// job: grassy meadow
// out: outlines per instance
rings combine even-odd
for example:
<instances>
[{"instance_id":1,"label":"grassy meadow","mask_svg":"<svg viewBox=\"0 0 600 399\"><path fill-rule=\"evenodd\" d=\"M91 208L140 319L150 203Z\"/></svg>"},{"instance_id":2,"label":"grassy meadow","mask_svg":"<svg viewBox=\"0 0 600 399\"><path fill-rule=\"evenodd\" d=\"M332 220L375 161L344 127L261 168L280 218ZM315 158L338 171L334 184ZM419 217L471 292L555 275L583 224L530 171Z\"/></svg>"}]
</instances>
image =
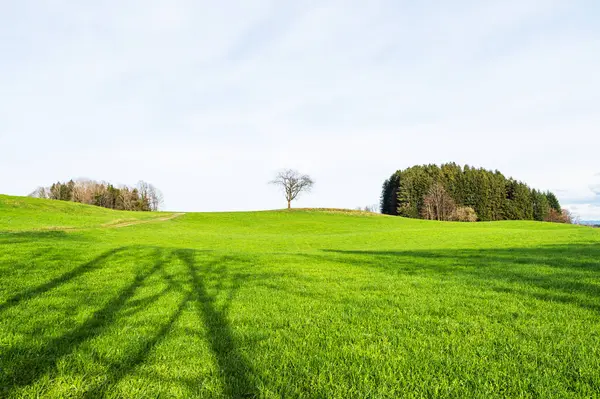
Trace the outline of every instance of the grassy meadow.
<instances>
[{"instance_id":1,"label":"grassy meadow","mask_svg":"<svg viewBox=\"0 0 600 399\"><path fill-rule=\"evenodd\" d=\"M113 226L153 219L173 216L169 213L163 213L159 214L147 212L116 211L103 208L73 202L55 201L34 198L16 197L0 195L0 232L6 232L40 230L63 230Z\"/></svg>"},{"instance_id":2,"label":"grassy meadow","mask_svg":"<svg viewBox=\"0 0 600 399\"><path fill-rule=\"evenodd\" d=\"M190 213L166 220L172 214L119 212L71 203L0 196L0 398L156 398L269 398L526 397L600 397L600 229L535 222L454 223L417 220L362 213L308 210L228 213Z\"/></svg>"}]
</instances>

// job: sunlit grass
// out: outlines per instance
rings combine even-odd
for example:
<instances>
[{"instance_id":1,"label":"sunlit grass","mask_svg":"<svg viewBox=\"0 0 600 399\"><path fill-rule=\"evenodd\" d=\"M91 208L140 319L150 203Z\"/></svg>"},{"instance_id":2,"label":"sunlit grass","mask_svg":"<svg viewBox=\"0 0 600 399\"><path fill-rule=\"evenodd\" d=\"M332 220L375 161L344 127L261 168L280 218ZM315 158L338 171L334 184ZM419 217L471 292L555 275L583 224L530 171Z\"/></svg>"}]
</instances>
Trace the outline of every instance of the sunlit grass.
<instances>
[{"instance_id":1,"label":"sunlit grass","mask_svg":"<svg viewBox=\"0 0 600 399\"><path fill-rule=\"evenodd\" d=\"M189 214L173 220L115 229L91 228L81 231L26 231L36 226L18 215L11 220L12 233L0 233L0 397L330 397L592 397L600 394L600 232L589 228L528 222L466 224L430 222L372 215L304 210L248 213ZM61 225L95 226L87 217L98 209L53 219L45 205L36 211L49 228L54 219ZM101 223L111 223L109 210Z\"/></svg>"},{"instance_id":2,"label":"sunlit grass","mask_svg":"<svg viewBox=\"0 0 600 399\"><path fill-rule=\"evenodd\" d=\"M61 201L54 201L32 198L16 197L0 195L0 231L54 230L84 228L116 225L131 222L153 219L172 215L168 213L120 211L115 211L99 207L90 206L77 203Z\"/></svg>"}]
</instances>

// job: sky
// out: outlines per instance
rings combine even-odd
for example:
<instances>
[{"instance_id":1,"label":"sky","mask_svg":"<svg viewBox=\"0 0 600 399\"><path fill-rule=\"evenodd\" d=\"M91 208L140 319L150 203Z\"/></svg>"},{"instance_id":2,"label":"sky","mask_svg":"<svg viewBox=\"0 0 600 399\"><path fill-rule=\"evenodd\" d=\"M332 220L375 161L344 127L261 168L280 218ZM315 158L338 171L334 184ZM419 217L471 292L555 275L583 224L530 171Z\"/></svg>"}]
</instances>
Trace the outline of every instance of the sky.
<instances>
[{"instance_id":1,"label":"sky","mask_svg":"<svg viewBox=\"0 0 600 399\"><path fill-rule=\"evenodd\" d=\"M592 0L357 1L353 0L287 1L110 0L91 2L70 0L0 1L0 194L24 195L55 181L82 177L131 185L143 179L163 190L166 211L216 211L285 208L283 193L268 183L281 168L294 168L317 181L312 192L301 196L295 206L354 208L378 203L382 182L395 171L417 164L452 162L497 170L539 189L555 191L562 204L584 219L600 219L600 1Z\"/></svg>"}]
</instances>

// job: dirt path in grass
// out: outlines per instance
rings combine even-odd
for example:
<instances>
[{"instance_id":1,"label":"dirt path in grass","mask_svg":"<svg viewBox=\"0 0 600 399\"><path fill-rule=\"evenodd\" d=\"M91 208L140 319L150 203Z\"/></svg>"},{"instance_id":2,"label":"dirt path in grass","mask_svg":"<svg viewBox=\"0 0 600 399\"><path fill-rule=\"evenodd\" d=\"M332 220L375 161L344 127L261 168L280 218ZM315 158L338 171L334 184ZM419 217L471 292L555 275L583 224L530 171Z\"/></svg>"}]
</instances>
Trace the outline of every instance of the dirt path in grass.
<instances>
[{"instance_id":1,"label":"dirt path in grass","mask_svg":"<svg viewBox=\"0 0 600 399\"><path fill-rule=\"evenodd\" d=\"M51 226L28 230L0 231L1 234L7 233L8 234L16 234L29 231L46 232L60 231L69 232L73 232L86 231L98 229L120 228L149 223L168 221L179 217L186 214L184 213L176 213L171 215L162 217L139 220L132 220L114 223L113 224L109 223L95 226L85 227L61 226Z\"/></svg>"},{"instance_id":2,"label":"dirt path in grass","mask_svg":"<svg viewBox=\"0 0 600 399\"><path fill-rule=\"evenodd\" d=\"M168 216L157 218L125 222L114 224L103 225L102 227L111 228L121 228L136 225L155 222L160 221L166 221L174 219L181 216L186 213L175 213L175 214Z\"/></svg>"}]
</instances>

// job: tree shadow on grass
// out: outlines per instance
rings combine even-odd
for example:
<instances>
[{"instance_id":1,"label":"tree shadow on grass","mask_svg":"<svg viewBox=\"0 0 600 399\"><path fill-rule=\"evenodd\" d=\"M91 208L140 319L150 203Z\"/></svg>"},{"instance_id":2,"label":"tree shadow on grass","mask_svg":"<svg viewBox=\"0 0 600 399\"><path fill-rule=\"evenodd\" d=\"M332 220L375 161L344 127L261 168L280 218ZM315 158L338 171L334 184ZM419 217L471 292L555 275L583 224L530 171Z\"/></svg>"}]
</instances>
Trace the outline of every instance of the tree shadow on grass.
<instances>
[{"instance_id":1,"label":"tree shadow on grass","mask_svg":"<svg viewBox=\"0 0 600 399\"><path fill-rule=\"evenodd\" d=\"M58 287L84 274L99 268L102 267L102 263L111 257L124 250L124 248L116 248L105 252L92 260L81 265L61 275L56 277L45 283L25 290L17 294L10 297L0 304L0 313L11 307L18 305L21 302L42 294Z\"/></svg>"},{"instance_id":2,"label":"tree shadow on grass","mask_svg":"<svg viewBox=\"0 0 600 399\"><path fill-rule=\"evenodd\" d=\"M67 240L72 241L80 241L84 240L83 236L76 234L70 234L61 230L49 230L47 231L26 231L20 232L0 231L0 245L18 244L25 243L40 242L50 240L57 240L63 241Z\"/></svg>"},{"instance_id":3,"label":"tree shadow on grass","mask_svg":"<svg viewBox=\"0 0 600 399\"><path fill-rule=\"evenodd\" d=\"M73 351L81 344L100 334L105 329L113 323L118 312L125 307L126 303L134 294L138 286L145 280L157 272L163 265L163 261L160 257L160 253L156 252L157 257L152 267L137 273L134 279L120 291L120 293L109 301L84 322L74 329L62 335L49 340L43 347L33 351L17 346L5 351L0 359L0 368L3 372L0 376L0 394L3 390L7 394L17 388L31 384L44 374L54 368L57 360ZM109 251L96 259L92 264L97 264L107 260L113 252Z\"/></svg>"},{"instance_id":4,"label":"tree shadow on grass","mask_svg":"<svg viewBox=\"0 0 600 399\"><path fill-rule=\"evenodd\" d=\"M107 330L119 326L127 326L127 317L142 316L151 307L163 306L159 303L167 294L179 298L167 312L167 318L152 325L150 334L141 335L132 349L127 349L123 357L113 360L96 358L103 366L103 376L86 389L84 398L103 397L115 390L119 382L141 365L145 363L152 352L168 335L186 307L190 304L195 308L200 322L204 324L211 350L215 358L223 386L223 394L228 397L258 397L257 387L252 383L252 370L249 363L239 351L227 317L229 308L243 282L250 275L229 270L224 264L230 261L239 264L248 261L241 258L221 257L207 257L197 264L196 257L200 251L188 250L169 250L154 248L152 252L136 256L138 270L133 278L81 324L61 335L47 338L42 346L14 345L0 355L0 398L15 393L17 389L33 384L44 375L57 372L56 368L59 360L79 350L84 344L102 336ZM4 308L43 294L93 270L102 273L102 268L114 261L114 256L132 248L118 248L104 253L92 260L42 285L15 295L6 303ZM179 260L185 277L183 282L180 275L174 277L167 269L171 261ZM150 295L139 295L139 289L146 284L150 287L160 285L165 286ZM190 380L184 385L192 392L198 390L198 384ZM33 330L30 337L38 340L43 337Z\"/></svg>"},{"instance_id":5,"label":"tree shadow on grass","mask_svg":"<svg viewBox=\"0 0 600 399\"><path fill-rule=\"evenodd\" d=\"M200 251L184 249L172 251L172 257L181 260L185 266L191 285L187 286L176 281L163 271L163 278L169 286L162 294L172 290L184 292L184 296L171 316L150 339L145 340L141 350L131 353L122 361L109 365L105 380L100 384L87 391L84 398L102 397L113 389L124 378L145 362L153 350L166 338L188 303L192 303L197 312L199 319L207 329L207 337L221 375L224 396L234 398L259 396L257 390L251 381L251 367L244 357L238 351L226 314L237 291L242 286L242 281L247 275L236 273L230 273L224 265L226 261L243 262L240 258L225 257L212 259L206 263L196 264L196 256ZM198 390L198 382L193 379L178 378L166 381L184 385L191 392ZM217 306L217 295L224 292L226 296L221 306ZM217 281L213 288L209 289L207 279ZM158 299L158 296L149 297L147 305L152 301ZM157 377L148 374L148 378L154 379Z\"/></svg>"},{"instance_id":6,"label":"tree shadow on grass","mask_svg":"<svg viewBox=\"0 0 600 399\"><path fill-rule=\"evenodd\" d=\"M237 348L233 334L226 315L236 292L241 287L241 275L235 274L228 279L231 285L224 303L221 307L217 306L215 295L211 295L205 282L198 270L202 270L203 275L213 274L218 276L218 282L215 288L217 292L224 290L224 284L227 272L220 263L228 258L212 261L209 265L196 266L194 251L190 250L177 250L176 255L187 265L193 285L193 299L200 318L203 320L208 331L208 337L213 354L214 354L220 370L224 387L224 393L227 397L236 398L258 397L257 387L251 382L252 369L247 361Z\"/></svg>"},{"instance_id":7,"label":"tree shadow on grass","mask_svg":"<svg viewBox=\"0 0 600 399\"><path fill-rule=\"evenodd\" d=\"M106 373L106 378L100 383L87 390L83 397L86 398L99 398L103 397L139 365L144 363L154 348L160 344L168 335L179 318L190 299L188 294L178 305L166 322L162 323L156 332L151 338L144 340L143 346L141 344L141 349L128 354L125 359L117 363L113 363L108 366ZM157 301L155 297L147 301L146 305L151 305L151 303Z\"/></svg>"},{"instance_id":8,"label":"tree shadow on grass","mask_svg":"<svg viewBox=\"0 0 600 399\"><path fill-rule=\"evenodd\" d=\"M494 291L512 293L541 300L576 305L583 308L600 312L600 284L596 284L592 280L600 278L600 243L590 243L588 244L547 246L532 248L427 250L419 251L357 251L323 250L330 254L335 254L335 261L361 267L374 267L392 272L415 275L424 274L436 276L442 278L460 278L462 282L484 285Z\"/></svg>"}]
</instances>

